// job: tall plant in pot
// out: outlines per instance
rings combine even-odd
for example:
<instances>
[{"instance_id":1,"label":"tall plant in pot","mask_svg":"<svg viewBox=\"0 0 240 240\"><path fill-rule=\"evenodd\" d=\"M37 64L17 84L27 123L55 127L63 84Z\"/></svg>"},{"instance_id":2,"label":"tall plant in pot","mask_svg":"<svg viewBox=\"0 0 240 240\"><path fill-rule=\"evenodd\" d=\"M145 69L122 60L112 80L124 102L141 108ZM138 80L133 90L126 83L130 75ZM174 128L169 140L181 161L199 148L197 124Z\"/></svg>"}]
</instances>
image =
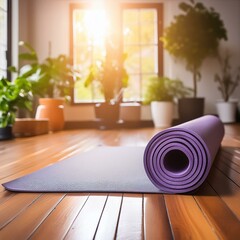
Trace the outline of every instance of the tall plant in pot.
<instances>
[{"instance_id":1,"label":"tall plant in pot","mask_svg":"<svg viewBox=\"0 0 240 240\"><path fill-rule=\"evenodd\" d=\"M226 57L223 57L219 56L219 61L221 68L221 74L215 74L214 80L218 85L218 89L220 92L222 97L222 101L217 102L217 111L219 116L222 121L222 122L227 123L235 122L236 120L237 107L238 101L231 100L230 98L231 96L234 92L239 84L240 80L240 67L237 68L235 72L232 72L231 66L230 63L230 56L227 52L225 56Z\"/></svg>"},{"instance_id":2,"label":"tall plant in pot","mask_svg":"<svg viewBox=\"0 0 240 240\"><path fill-rule=\"evenodd\" d=\"M22 77L17 77L14 81L10 82L9 80L5 78L1 78L0 81L0 140L9 139L13 138L12 129L12 127L15 121L17 109L26 109L31 110L32 105L32 101L31 84L26 79Z\"/></svg>"},{"instance_id":3,"label":"tall plant in pot","mask_svg":"<svg viewBox=\"0 0 240 240\"><path fill-rule=\"evenodd\" d=\"M196 4L194 0L191 0L187 3L183 2L178 5L182 13L174 17L174 19L170 25L164 29L164 34L160 41L163 41L164 47L170 54L178 59L184 60L186 64L186 69L192 73L193 87L193 98L185 100L184 98L179 101L180 118L184 120L189 120L203 115L204 109L204 98L198 98L197 84L201 77L200 69L204 60L211 56L217 56L217 52L220 40L227 40L227 32L221 19L219 14L212 8L208 8L198 1ZM181 112L182 105L184 109L193 110L192 117L190 113ZM196 104L192 105L189 101L193 101L195 103L199 103L199 112L196 111Z\"/></svg>"},{"instance_id":4,"label":"tall plant in pot","mask_svg":"<svg viewBox=\"0 0 240 240\"><path fill-rule=\"evenodd\" d=\"M149 79L146 89L144 93L144 104L151 104L151 111L154 124L155 127L164 127L162 128L168 127L172 125L174 106L174 99L181 98L190 94L191 93L191 89L184 86L181 80L175 79L171 79L167 77L160 77L156 76L158 77L153 77Z\"/></svg>"},{"instance_id":5,"label":"tall plant in pot","mask_svg":"<svg viewBox=\"0 0 240 240\"><path fill-rule=\"evenodd\" d=\"M128 84L128 80L129 76L124 66L124 62L127 56L126 54L121 55L114 49L108 46L106 55L104 59L95 61L90 67L88 75L84 80L85 87L87 87L91 84L94 84L99 88L102 93L104 97L104 102L95 104L95 111L96 117L99 121L102 127L107 128L114 126L119 119L119 110L122 93L124 89Z\"/></svg>"}]
</instances>

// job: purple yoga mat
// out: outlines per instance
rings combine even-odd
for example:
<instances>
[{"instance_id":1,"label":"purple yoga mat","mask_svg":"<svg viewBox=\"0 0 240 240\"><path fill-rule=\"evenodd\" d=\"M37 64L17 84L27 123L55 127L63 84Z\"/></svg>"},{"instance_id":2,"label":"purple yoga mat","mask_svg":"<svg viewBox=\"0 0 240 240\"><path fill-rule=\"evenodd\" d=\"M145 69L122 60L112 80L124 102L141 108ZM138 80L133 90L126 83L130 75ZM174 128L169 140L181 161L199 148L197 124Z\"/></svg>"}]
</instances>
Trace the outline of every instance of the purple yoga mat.
<instances>
[{"instance_id":1,"label":"purple yoga mat","mask_svg":"<svg viewBox=\"0 0 240 240\"><path fill-rule=\"evenodd\" d=\"M224 130L223 125L217 117L211 116L206 116L178 126L167 129L155 135L145 147L99 147L90 151L81 153L61 161L30 174L9 182L2 184L7 190L21 192L104 192L157 193L186 193L197 189L204 181L208 174L224 134Z\"/></svg>"},{"instance_id":2,"label":"purple yoga mat","mask_svg":"<svg viewBox=\"0 0 240 240\"><path fill-rule=\"evenodd\" d=\"M165 130L155 135L146 146L144 154L144 165L147 175L154 185L163 192L172 193L186 193L197 189L205 180L209 173L211 167L224 135L224 128L222 122L215 116L208 115Z\"/></svg>"}]
</instances>

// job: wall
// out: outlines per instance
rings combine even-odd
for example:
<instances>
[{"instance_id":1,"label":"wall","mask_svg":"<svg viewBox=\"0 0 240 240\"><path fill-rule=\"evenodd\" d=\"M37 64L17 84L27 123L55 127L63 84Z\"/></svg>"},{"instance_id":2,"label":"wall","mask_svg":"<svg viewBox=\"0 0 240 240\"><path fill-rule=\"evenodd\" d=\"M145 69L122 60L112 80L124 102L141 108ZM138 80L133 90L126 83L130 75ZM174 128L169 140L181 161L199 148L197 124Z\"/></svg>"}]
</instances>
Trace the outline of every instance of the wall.
<instances>
[{"instance_id":1,"label":"wall","mask_svg":"<svg viewBox=\"0 0 240 240\"><path fill-rule=\"evenodd\" d=\"M69 4L74 1L68 0L19 0L19 6L20 10L19 17L19 39L27 41L36 49L39 54L40 60L50 55L55 56L61 53L65 54L69 54ZM221 42L221 49L229 49L232 54L232 65L235 69L240 63L240 30L239 26L240 20L240 1L236 0L201 0L206 6L213 7L219 13L225 24L228 34L228 42ZM215 102L221 97L213 80L215 73L220 70L216 59L207 59L204 63L201 70L202 78L198 85L198 95L205 98L205 113L216 113ZM166 76L174 78L179 78L187 85L192 86L192 76L187 70L186 72L184 63L174 60L165 50L164 55L164 72ZM67 106L66 113L66 120L90 120L94 118L92 106ZM161 0L153 2L164 2L164 25L167 27L172 20L173 16L179 13L178 4L182 1L178 0ZM151 119L150 110L145 106L142 109L141 119ZM117 0L113 1L107 0L107 4L112 4L114 11L117 11L117 4L122 0ZM240 93L240 85L233 96L239 99Z\"/></svg>"},{"instance_id":2,"label":"wall","mask_svg":"<svg viewBox=\"0 0 240 240\"><path fill-rule=\"evenodd\" d=\"M202 0L205 6L209 7L213 7L220 15L224 23L227 30L228 36L228 42L222 41L220 47L223 52L228 48L232 55L232 65L233 69L240 65L240 28L237 26L240 21L240 1L236 0L225 1L223 0ZM198 92L200 97L205 97L205 113L216 113L215 104L216 101L222 97L217 89L216 84L213 80L215 73L220 70L218 63L215 59L207 59L203 64L201 70L202 78L198 85ZM165 51L165 73L170 77L176 77L182 79L187 85L192 86L192 77L190 73L184 69L184 63L178 61L174 61L169 54ZM174 15L179 12L178 7L178 3L182 1L175 0L166 1L165 8L165 26L168 26L172 19L172 15ZM240 85L235 92L233 98L240 98Z\"/></svg>"}]
</instances>

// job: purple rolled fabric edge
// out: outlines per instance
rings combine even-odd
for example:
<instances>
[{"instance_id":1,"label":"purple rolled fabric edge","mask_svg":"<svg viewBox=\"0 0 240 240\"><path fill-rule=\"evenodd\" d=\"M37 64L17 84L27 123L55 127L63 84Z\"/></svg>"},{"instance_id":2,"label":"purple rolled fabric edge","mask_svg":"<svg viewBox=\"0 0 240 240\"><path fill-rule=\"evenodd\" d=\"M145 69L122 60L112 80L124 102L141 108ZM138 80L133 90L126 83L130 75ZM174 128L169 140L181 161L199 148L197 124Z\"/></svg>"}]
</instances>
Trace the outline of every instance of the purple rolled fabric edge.
<instances>
[{"instance_id":1,"label":"purple rolled fabric edge","mask_svg":"<svg viewBox=\"0 0 240 240\"><path fill-rule=\"evenodd\" d=\"M144 154L144 167L148 177L155 186L162 191L168 193L185 193L194 191L198 189L206 179L208 175L224 135L224 128L223 124L218 117L211 115L207 115L176 126L169 128L158 133L150 140L145 149Z\"/></svg>"}]
</instances>

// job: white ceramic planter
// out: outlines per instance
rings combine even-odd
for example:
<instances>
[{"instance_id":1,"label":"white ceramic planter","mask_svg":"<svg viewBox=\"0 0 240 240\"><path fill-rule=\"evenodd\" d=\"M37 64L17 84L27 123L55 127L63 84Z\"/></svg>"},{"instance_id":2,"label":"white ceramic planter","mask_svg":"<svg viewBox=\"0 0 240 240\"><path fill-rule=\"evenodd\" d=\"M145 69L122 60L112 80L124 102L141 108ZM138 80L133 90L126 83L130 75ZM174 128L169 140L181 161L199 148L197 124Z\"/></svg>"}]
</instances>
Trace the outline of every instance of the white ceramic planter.
<instances>
[{"instance_id":1,"label":"white ceramic planter","mask_svg":"<svg viewBox=\"0 0 240 240\"><path fill-rule=\"evenodd\" d=\"M236 100L231 102L220 102L216 103L218 115L222 122L225 123L232 123L236 122L237 104Z\"/></svg>"},{"instance_id":2,"label":"white ceramic planter","mask_svg":"<svg viewBox=\"0 0 240 240\"><path fill-rule=\"evenodd\" d=\"M166 128L171 126L173 117L173 102L160 102L155 101L151 102L151 109L152 117L154 124L155 127L160 128Z\"/></svg>"}]
</instances>

